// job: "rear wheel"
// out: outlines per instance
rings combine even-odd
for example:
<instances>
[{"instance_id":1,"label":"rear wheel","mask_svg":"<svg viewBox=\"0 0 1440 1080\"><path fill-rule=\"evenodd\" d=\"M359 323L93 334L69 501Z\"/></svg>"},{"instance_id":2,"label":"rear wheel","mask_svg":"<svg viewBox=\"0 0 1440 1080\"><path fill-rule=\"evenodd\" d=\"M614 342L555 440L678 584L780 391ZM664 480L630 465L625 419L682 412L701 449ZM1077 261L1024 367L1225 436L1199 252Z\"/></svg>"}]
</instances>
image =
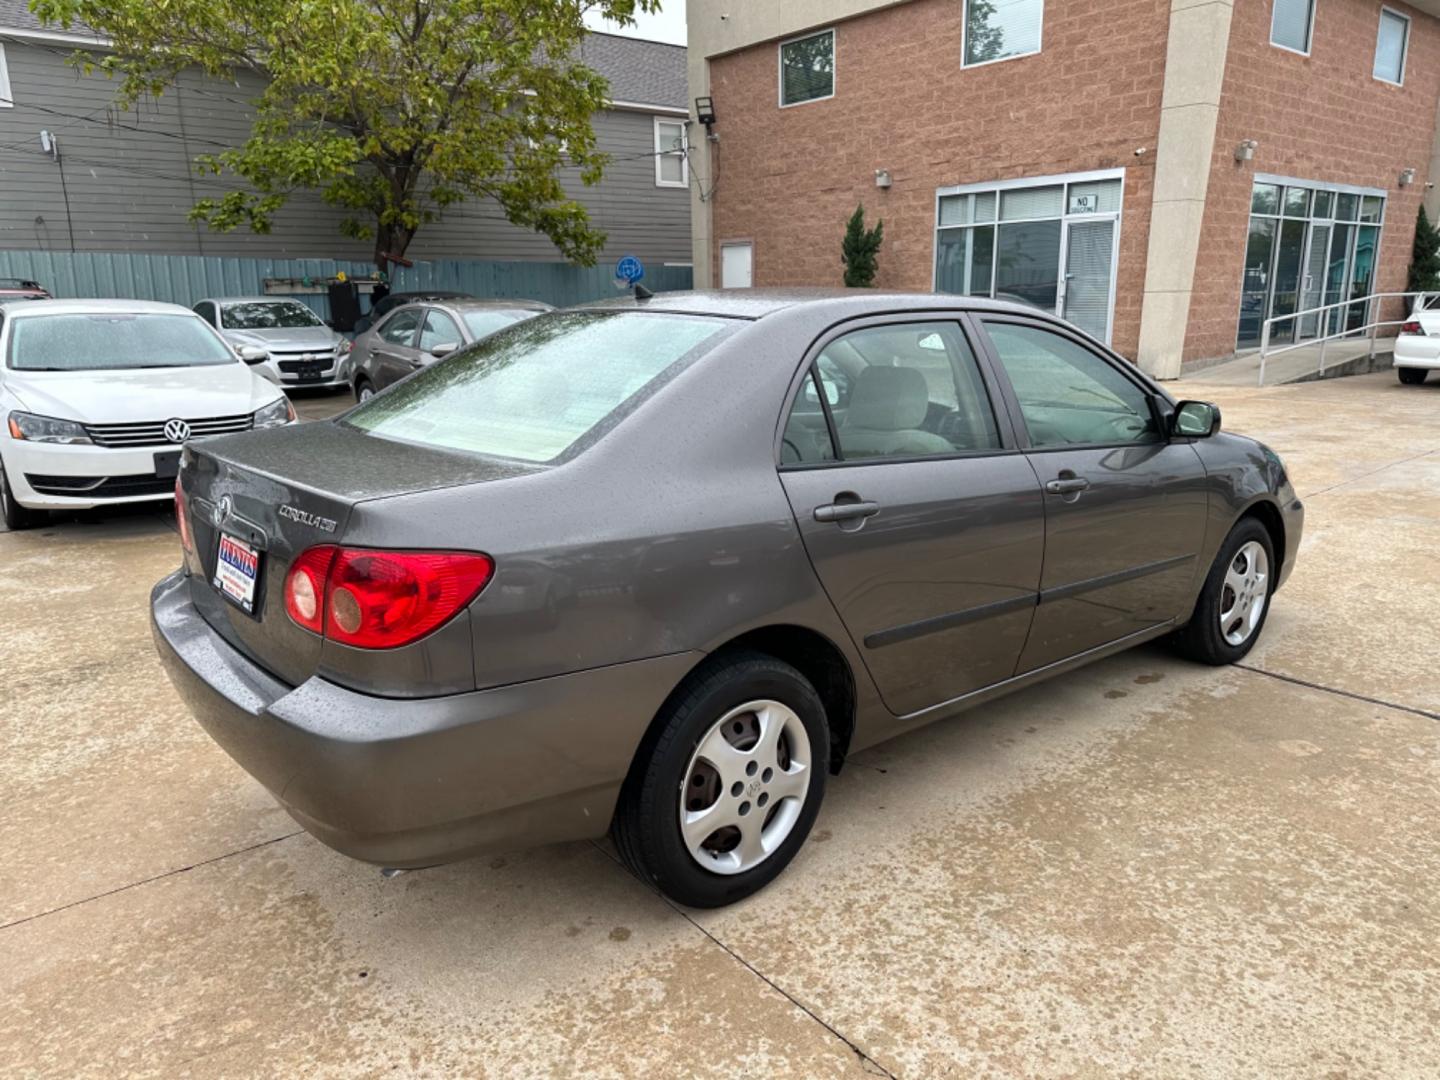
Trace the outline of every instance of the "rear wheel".
<instances>
[{"instance_id":1,"label":"rear wheel","mask_svg":"<svg viewBox=\"0 0 1440 1080\"><path fill-rule=\"evenodd\" d=\"M44 522L46 518L45 512L26 508L16 501L7 476L1 463L0 465L0 517L8 529L15 531L35 527Z\"/></svg>"},{"instance_id":2,"label":"rear wheel","mask_svg":"<svg viewBox=\"0 0 1440 1080\"><path fill-rule=\"evenodd\" d=\"M1267 614L1278 566L1268 530L1255 518L1247 517L1238 522L1226 538L1207 577L1189 623L1173 638L1178 650L1187 657L1207 664L1220 665L1237 662L1250 651L1262 630Z\"/></svg>"},{"instance_id":3,"label":"rear wheel","mask_svg":"<svg viewBox=\"0 0 1440 1080\"><path fill-rule=\"evenodd\" d=\"M357 401L362 403L369 400L375 393L373 386L368 379L362 377L357 379L354 388Z\"/></svg>"},{"instance_id":4,"label":"rear wheel","mask_svg":"<svg viewBox=\"0 0 1440 1080\"><path fill-rule=\"evenodd\" d=\"M809 682L792 666L760 653L742 653L710 660L688 678L658 719L654 736L643 745L617 807L611 835L630 869L674 900L693 907L718 907L751 896L781 873L805 841L823 798L830 735L822 702Z\"/></svg>"},{"instance_id":5,"label":"rear wheel","mask_svg":"<svg viewBox=\"0 0 1440 1080\"><path fill-rule=\"evenodd\" d=\"M1400 382L1407 385L1417 385L1424 382L1428 373L1428 369L1404 367L1397 367L1397 373Z\"/></svg>"}]
</instances>

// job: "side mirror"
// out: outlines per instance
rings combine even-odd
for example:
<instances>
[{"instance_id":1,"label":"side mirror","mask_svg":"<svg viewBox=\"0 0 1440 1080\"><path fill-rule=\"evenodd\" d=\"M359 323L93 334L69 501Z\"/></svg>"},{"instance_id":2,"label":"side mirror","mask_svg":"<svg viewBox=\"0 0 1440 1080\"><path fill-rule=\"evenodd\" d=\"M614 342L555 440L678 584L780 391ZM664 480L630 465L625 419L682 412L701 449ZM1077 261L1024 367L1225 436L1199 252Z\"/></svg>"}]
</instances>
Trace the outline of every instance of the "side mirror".
<instances>
[{"instance_id":1,"label":"side mirror","mask_svg":"<svg viewBox=\"0 0 1440 1080\"><path fill-rule=\"evenodd\" d=\"M429 351L431 355L437 358L443 357L455 351L459 347L458 343L452 342L445 342L434 345Z\"/></svg>"},{"instance_id":2,"label":"side mirror","mask_svg":"<svg viewBox=\"0 0 1440 1080\"><path fill-rule=\"evenodd\" d=\"M268 352L261 347L250 345L239 346L237 351L240 357L246 364L254 366L265 363L269 358Z\"/></svg>"},{"instance_id":3,"label":"side mirror","mask_svg":"<svg viewBox=\"0 0 1440 1080\"><path fill-rule=\"evenodd\" d=\"M1209 438L1221 429L1221 413L1219 407L1210 403L1191 400L1178 402L1174 414L1172 431L1175 436L1194 438Z\"/></svg>"}]
</instances>

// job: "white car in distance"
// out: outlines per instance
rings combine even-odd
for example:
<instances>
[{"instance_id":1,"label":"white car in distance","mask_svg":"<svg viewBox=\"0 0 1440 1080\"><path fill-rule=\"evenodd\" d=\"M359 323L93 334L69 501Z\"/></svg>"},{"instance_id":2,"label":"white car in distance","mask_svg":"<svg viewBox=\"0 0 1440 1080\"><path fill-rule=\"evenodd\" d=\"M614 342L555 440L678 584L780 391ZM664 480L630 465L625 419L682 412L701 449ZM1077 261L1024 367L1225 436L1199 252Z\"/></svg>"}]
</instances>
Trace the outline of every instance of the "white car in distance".
<instances>
[{"instance_id":1,"label":"white car in distance","mask_svg":"<svg viewBox=\"0 0 1440 1080\"><path fill-rule=\"evenodd\" d=\"M42 524L47 510L87 509L101 505L172 500L182 446L189 439L293 423L294 410L282 391L253 368L267 361L263 349L234 349L204 319L179 305L127 300L44 300L0 305L0 514L10 530Z\"/></svg>"},{"instance_id":2,"label":"white car in distance","mask_svg":"<svg viewBox=\"0 0 1440 1080\"><path fill-rule=\"evenodd\" d=\"M1440 294L1423 294L1408 319L1402 325L1394 342L1393 361L1400 382L1409 385L1423 384L1430 371L1440 370Z\"/></svg>"}]
</instances>

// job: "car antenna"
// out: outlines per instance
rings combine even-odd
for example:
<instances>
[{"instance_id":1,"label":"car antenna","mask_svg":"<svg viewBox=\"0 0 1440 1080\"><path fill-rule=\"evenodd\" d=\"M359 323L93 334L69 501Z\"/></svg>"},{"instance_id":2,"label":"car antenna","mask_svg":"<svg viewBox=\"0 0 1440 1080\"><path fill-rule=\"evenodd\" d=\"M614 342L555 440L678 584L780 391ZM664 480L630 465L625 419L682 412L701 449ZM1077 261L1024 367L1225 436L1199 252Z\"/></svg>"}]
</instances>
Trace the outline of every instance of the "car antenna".
<instances>
[{"instance_id":1,"label":"car antenna","mask_svg":"<svg viewBox=\"0 0 1440 1080\"><path fill-rule=\"evenodd\" d=\"M635 299L641 301L651 299L654 294L641 284L637 283L634 286L634 290L633 294Z\"/></svg>"}]
</instances>

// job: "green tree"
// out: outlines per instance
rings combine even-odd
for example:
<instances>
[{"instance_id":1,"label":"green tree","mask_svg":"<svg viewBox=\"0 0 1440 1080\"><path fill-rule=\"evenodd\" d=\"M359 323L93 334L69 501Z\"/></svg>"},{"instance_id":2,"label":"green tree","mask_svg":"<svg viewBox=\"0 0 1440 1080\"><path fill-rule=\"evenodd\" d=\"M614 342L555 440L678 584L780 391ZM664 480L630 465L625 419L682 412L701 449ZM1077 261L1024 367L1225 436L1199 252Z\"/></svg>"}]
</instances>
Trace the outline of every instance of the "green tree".
<instances>
[{"instance_id":1,"label":"green tree","mask_svg":"<svg viewBox=\"0 0 1440 1080\"><path fill-rule=\"evenodd\" d=\"M877 257L883 238L883 221L878 221L872 230L865 227L863 204L859 204L848 221L842 244L842 261L845 267L844 284L848 287L872 287L877 270Z\"/></svg>"},{"instance_id":2,"label":"green tree","mask_svg":"<svg viewBox=\"0 0 1440 1080\"><path fill-rule=\"evenodd\" d=\"M196 202L189 217L222 232L244 225L259 233L270 232L273 215L293 192L315 190L325 202L347 212L340 228L354 238L373 240L376 264L405 252L420 226L440 220L445 209L468 199L494 199L510 222L545 234L568 259L593 265L604 242L582 205L567 195L557 172L568 161L586 185L599 181L607 158L597 150L590 117L606 102L607 82L576 59L587 12L594 11L626 25L637 11L657 11L660 0L161 0L30 0L41 19L65 26L81 21L112 40L110 52L75 55L75 63L118 80L117 101L126 109L173 86L181 71L196 70L234 85L236 71L249 71L264 77L248 138L241 145L196 159L199 170L236 180L235 190Z\"/></svg>"},{"instance_id":3,"label":"green tree","mask_svg":"<svg viewBox=\"0 0 1440 1080\"><path fill-rule=\"evenodd\" d=\"M1407 292L1440 291L1440 228L1432 225L1423 206L1419 210L1412 250L1412 257L1409 269Z\"/></svg>"},{"instance_id":4,"label":"green tree","mask_svg":"<svg viewBox=\"0 0 1440 1080\"><path fill-rule=\"evenodd\" d=\"M966 7L967 14L965 50L967 63L980 63L1000 58L1004 48L1004 29L995 24L995 6L986 0L970 0Z\"/></svg>"}]
</instances>

